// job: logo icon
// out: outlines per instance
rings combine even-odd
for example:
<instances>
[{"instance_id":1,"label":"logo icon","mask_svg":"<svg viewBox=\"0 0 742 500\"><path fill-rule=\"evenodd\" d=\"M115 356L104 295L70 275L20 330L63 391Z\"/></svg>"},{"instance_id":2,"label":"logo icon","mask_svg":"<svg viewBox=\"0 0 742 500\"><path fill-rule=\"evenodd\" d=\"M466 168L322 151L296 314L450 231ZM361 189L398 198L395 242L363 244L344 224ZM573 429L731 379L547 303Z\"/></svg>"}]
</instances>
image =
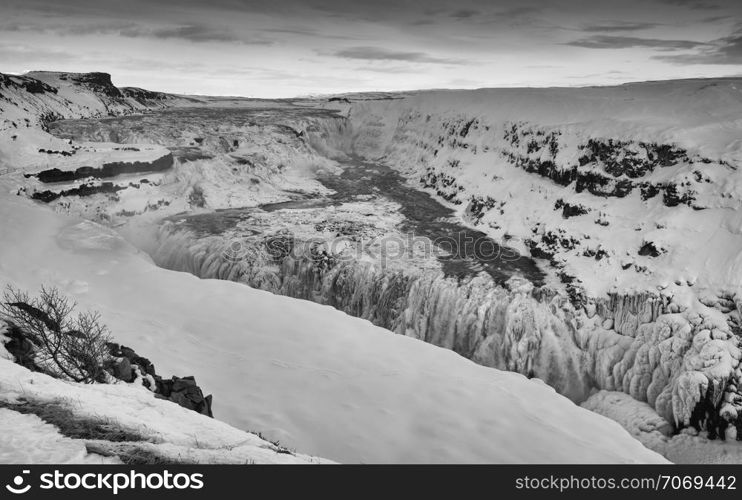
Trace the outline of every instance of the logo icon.
<instances>
[{"instance_id":1,"label":"logo icon","mask_svg":"<svg viewBox=\"0 0 742 500\"><path fill-rule=\"evenodd\" d=\"M13 480L13 485L10 484L6 485L6 489L10 492L14 494L24 494L30 490L31 485L27 485L23 486L24 482L24 477L21 475L16 475ZM29 474L31 470L23 470L21 474Z\"/></svg>"}]
</instances>

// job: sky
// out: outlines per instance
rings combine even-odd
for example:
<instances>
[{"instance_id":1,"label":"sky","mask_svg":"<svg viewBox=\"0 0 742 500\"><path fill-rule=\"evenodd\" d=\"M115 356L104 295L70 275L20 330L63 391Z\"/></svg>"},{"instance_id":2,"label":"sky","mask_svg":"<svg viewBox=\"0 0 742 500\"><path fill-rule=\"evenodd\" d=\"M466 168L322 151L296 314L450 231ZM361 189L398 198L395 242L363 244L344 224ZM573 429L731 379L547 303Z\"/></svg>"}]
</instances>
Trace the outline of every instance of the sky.
<instances>
[{"instance_id":1,"label":"sky","mask_svg":"<svg viewBox=\"0 0 742 500\"><path fill-rule=\"evenodd\" d=\"M38 70L111 72L115 84L177 93L258 97L285 97L358 91L529 86L570 86L615 84L633 81L742 75L742 0L454 0L379 0L363 2L344 0L4 0L0 4L0 72L15 73Z\"/></svg>"}]
</instances>

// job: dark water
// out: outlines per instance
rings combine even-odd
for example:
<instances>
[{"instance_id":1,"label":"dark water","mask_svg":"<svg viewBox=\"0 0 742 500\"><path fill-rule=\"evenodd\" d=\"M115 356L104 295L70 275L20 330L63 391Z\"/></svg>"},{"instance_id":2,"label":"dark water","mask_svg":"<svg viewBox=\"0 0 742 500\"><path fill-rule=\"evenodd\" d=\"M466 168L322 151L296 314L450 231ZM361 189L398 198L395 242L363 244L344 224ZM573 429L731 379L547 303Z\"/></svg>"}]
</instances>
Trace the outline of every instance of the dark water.
<instances>
[{"instance_id":1,"label":"dark water","mask_svg":"<svg viewBox=\"0 0 742 500\"><path fill-rule=\"evenodd\" d=\"M336 204L352 201L360 194L386 198L400 205L402 214L405 219L402 225L403 231L432 240L436 246L446 251L451 256L439 257L446 274L459 277L485 272L498 282L503 282L515 275L520 275L537 284L543 284L544 275L534 260L526 256L521 256L516 250L501 244L490 238L483 232L467 227L456 220L454 211L440 203L427 193L410 186L401 175L388 166L366 162L358 158L352 158L341 175L328 175L318 178L322 183L337 192L327 201ZM277 210L279 204L272 204L268 209Z\"/></svg>"},{"instance_id":2,"label":"dark water","mask_svg":"<svg viewBox=\"0 0 742 500\"><path fill-rule=\"evenodd\" d=\"M428 194L409 185L402 176L388 166L353 158L343 164L345 170L339 175L326 174L317 178L321 183L336 192L328 197L301 198L283 202L260 205L259 210L270 212L285 210L318 208L358 201L358 197L388 199L400 205L404 221L401 228L403 232L432 240L437 247L450 255L438 257L447 275L462 278L484 272L490 275L496 282L501 283L516 275L523 276L538 285L542 284L544 275L532 258L519 255L517 251L495 241L482 232L468 227L456 221L454 211L440 203ZM200 234L220 234L235 227L241 222L250 220L256 208L218 210L210 213L184 217L180 216L171 219L183 221L189 228Z\"/></svg>"},{"instance_id":3,"label":"dark water","mask_svg":"<svg viewBox=\"0 0 742 500\"><path fill-rule=\"evenodd\" d=\"M166 220L187 226L189 230L200 236L220 235L234 228L242 222L251 220L256 209L250 208L237 208L235 209L222 209L207 213L192 215L188 215L180 214L165 218ZM257 234L257 232L242 228L242 232L246 231L252 234Z\"/></svg>"}]
</instances>

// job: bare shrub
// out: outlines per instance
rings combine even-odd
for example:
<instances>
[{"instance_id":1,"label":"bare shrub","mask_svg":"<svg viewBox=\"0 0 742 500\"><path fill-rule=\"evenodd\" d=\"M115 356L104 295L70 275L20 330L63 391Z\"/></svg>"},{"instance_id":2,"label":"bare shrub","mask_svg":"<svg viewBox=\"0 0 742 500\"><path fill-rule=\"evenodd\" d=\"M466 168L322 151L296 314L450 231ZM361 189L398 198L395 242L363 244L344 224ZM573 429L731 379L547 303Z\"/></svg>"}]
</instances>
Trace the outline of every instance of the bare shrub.
<instances>
[{"instance_id":1,"label":"bare shrub","mask_svg":"<svg viewBox=\"0 0 742 500\"><path fill-rule=\"evenodd\" d=\"M30 297L29 294L9 286L5 291L0 306L0 317L19 328L37 348L34 359L37 365L50 375L78 382L90 383L105 381L105 368L111 359L107 346L111 339L107 326L100 324L100 316L98 312L80 312L75 314L76 303L60 293L57 288L42 287L38 297Z\"/></svg>"}]
</instances>

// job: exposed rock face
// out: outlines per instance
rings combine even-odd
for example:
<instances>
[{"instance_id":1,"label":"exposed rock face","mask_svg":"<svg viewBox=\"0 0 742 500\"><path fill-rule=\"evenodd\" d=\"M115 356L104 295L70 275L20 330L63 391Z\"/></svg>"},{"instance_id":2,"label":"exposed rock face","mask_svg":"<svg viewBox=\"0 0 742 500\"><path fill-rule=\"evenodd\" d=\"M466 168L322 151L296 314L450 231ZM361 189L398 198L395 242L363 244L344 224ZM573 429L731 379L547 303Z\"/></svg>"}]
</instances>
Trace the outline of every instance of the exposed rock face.
<instances>
[{"instance_id":1,"label":"exposed rock face","mask_svg":"<svg viewBox=\"0 0 742 500\"><path fill-rule=\"evenodd\" d=\"M134 381L135 375L131 362L125 357L112 364L112 372L113 376L125 382L129 383Z\"/></svg>"},{"instance_id":2,"label":"exposed rock face","mask_svg":"<svg viewBox=\"0 0 742 500\"><path fill-rule=\"evenodd\" d=\"M657 248L653 242L649 241L644 243L638 251L638 255L643 256L657 257L662 254L662 250Z\"/></svg>"},{"instance_id":3,"label":"exposed rock face","mask_svg":"<svg viewBox=\"0 0 742 500\"><path fill-rule=\"evenodd\" d=\"M625 197L636 188L642 188L647 196L679 189L675 184L663 184L633 181L643 177L660 167L667 167L692 160L684 149L668 144L647 143L639 141L620 141L609 138L591 138L576 147L580 154L576 164L564 166L558 161L559 152L565 147L562 143L562 131L557 128L544 128L531 124L519 122L510 122L502 125L504 141L507 146L501 149L500 154L515 167L548 178L562 186L571 186L577 192L587 191L594 195L604 197ZM427 146L435 157L444 150L466 149L474 155L489 152L492 147L464 141L473 131L490 132L490 126L477 119L442 120L440 135ZM455 180L439 171L429 169L421 178L422 185L445 191ZM692 193L685 193L679 197L670 195L667 203L679 202L691 204L693 200ZM459 161L448 165L455 168ZM455 197L449 192L450 202ZM413 116L405 119L417 118Z\"/></svg>"},{"instance_id":4,"label":"exposed rock face","mask_svg":"<svg viewBox=\"0 0 742 500\"><path fill-rule=\"evenodd\" d=\"M57 94L58 90L54 87L33 78L26 76L0 74L0 88L16 89L20 89L32 94L42 94L44 93Z\"/></svg>"},{"instance_id":5,"label":"exposed rock face","mask_svg":"<svg viewBox=\"0 0 742 500\"><path fill-rule=\"evenodd\" d=\"M135 351L127 347L113 343L108 344L109 353L112 357L106 363L105 369L115 378L127 383L133 383L138 381L154 393L156 397L172 401L186 408L213 418L212 408L212 395L205 396L193 376L180 377L174 376L169 379L164 379L156 373L155 367L148 359L138 355ZM15 362L33 371L44 372L36 362L36 354L39 349L22 330L13 325L6 325L1 323L0 338L6 351L14 357Z\"/></svg>"},{"instance_id":6,"label":"exposed rock face","mask_svg":"<svg viewBox=\"0 0 742 500\"><path fill-rule=\"evenodd\" d=\"M213 418L211 407L212 405L212 396L210 395L204 397L203 393L196 383L194 377L190 376L181 378L174 376L168 380L156 377L157 385L157 396L168 399L184 407Z\"/></svg>"},{"instance_id":7,"label":"exposed rock face","mask_svg":"<svg viewBox=\"0 0 742 500\"><path fill-rule=\"evenodd\" d=\"M113 85L110 74L101 72L92 72L77 74L71 73L59 75L61 80L69 80L74 82L91 90L92 92L114 98L122 98L123 95L119 89Z\"/></svg>"},{"instance_id":8,"label":"exposed rock face","mask_svg":"<svg viewBox=\"0 0 742 500\"><path fill-rule=\"evenodd\" d=\"M589 209L581 205L577 204L571 204L562 200L562 199L558 199L554 206L555 210L562 209L562 217L566 219L577 216L582 215L589 213Z\"/></svg>"},{"instance_id":9,"label":"exposed rock face","mask_svg":"<svg viewBox=\"0 0 742 500\"><path fill-rule=\"evenodd\" d=\"M9 325L4 331L0 331L0 335L5 337L9 340L4 344L4 348L15 358L15 362L33 371L41 371L35 361L34 356L37 346L19 329L13 325Z\"/></svg>"},{"instance_id":10,"label":"exposed rock face","mask_svg":"<svg viewBox=\"0 0 742 500\"><path fill-rule=\"evenodd\" d=\"M91 196L96 194L107 193L112 194L132 186L131 184L127 185L118 185L111 182L96 183L83 184L78 187L59 191L54 191L48 190L35 192L31 195L32 199L48 203L63 197L74 196L82 197Z\"/></svg>"},{"instance_id":11,"label":"exposed rock face","mask_svg":"<svg viewBox=\"0 0 742 500\"><path fill-rule=\"evenodd\" d=\"M50 123L57 120L130 114L155 109L162 109L171 105L176 100L195 100L137 89L123 92L113 85L110 74L104 73L82 73L30 72L24 75L9 75L0 73L0 111L6 116L11 118L0 121L0 131L11 128L39 126L45 128Z\"/></svg>"},{"instance_id":12,"label":"exposed rock face","mask_svg":"<svg viewBox=\"0 0 742 500\"><path fill-rule=\"evenodd\" d=\"M143 385L153 391L157 397L172 401L186 408L213 418L212 407L212 395L205 396L193 376L180 377L174 376L166 380L156 373L155 367L148 359L138 355L133 349L112 342L109 346L110 353L115 360L110 368L112 375L120 380L129 383L141 379Z\"/></svg>"},{"instance_id":13,"label":"exposed rock face","mask_svg":"<svg viewBox=\"0 0 742 500\"><path fill-rule=\"evenodd\" d=\"M149 105L153 102L160 101L165 101L169 99L170 95L160 92L156 92L134 87L124 87L119 89L124 96L131 98L143 105Z\"/></svg>"},{"instance_id":14,"label":"exposed rock face","mask_svg":"<svg viewBox=\"0 0 742 500\"><path fill-rule=\"evenodd\" d=\"M641 189L645 199L663 192L663 200L668 207L682 203L690 206L695 199L692 192L673 183L648 182L641 179L658 168L673 166L680 163L711 162L705 158L691 158L686 150L671 144L648 143L639 141L622 141L609 138L591 138L576 147L580 155L576 164L564 166L558 160L559 153L565 146L561 143L563 134L558 128L543 128L529 123L504 123L503 137L507 146L501 149L502 156L515 167L548 178L562 186L571 186L577 193L585 191L600 197L625 197L635 189ZM433 151L433 156L437 156L443 147L449 150L466 149L475 154L479 151L476 147L463 141L472 131L485 126L477 120L446 121L442 123L442 133L434 143L440 148ZM435 188L443 191L454 183L455 179L429 168L421 180L425 187ZM482 148L482 152L488 152L490 148Z\"/></svg>"},{"instance_id":15,"label":"exposed rock face","mask_svg":"<svg viewBox=\"0 0 742 500\"><path fill-rule=\"evenodd\" d=\"M157 172L167 170L173 166L173 156L171 152L153 161L115 162L105 163L100 167L81 167L73 171L65 171L55 168L39 172L36 176L42 183L67 182L91 177L96 178L109 178L125 174L149 172Z\"/></svg>"}]
</instances>

